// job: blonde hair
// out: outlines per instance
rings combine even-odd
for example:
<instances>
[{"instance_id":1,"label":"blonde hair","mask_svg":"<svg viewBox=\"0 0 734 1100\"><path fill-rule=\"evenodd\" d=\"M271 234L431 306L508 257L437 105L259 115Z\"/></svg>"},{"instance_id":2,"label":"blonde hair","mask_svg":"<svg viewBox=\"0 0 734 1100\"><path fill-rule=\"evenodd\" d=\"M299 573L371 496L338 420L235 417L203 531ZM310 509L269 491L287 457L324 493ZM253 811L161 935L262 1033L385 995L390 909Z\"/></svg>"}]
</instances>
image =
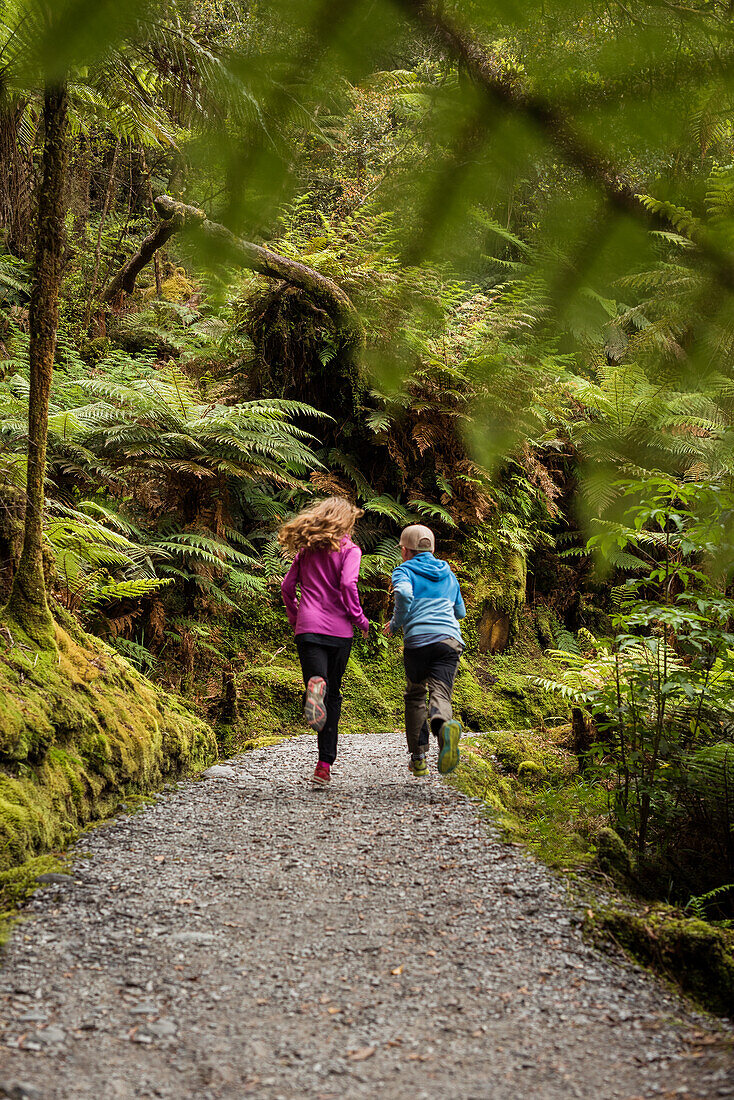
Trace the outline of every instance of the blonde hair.
<instances>
[{"instance_id":1,"label":"blonde hair","mask_svg":"<svg viewBox=\"0 0 734 1100\"><path fill-rule=\"evenodd\" d=\"M319 549L338 550L343 536L351 534L356 520L364 514L363 510L341 497L332 496L311 506L300 513L281 527L278 533L278 541L292 554L302 549Z\"/></svg>"}]
</instances>

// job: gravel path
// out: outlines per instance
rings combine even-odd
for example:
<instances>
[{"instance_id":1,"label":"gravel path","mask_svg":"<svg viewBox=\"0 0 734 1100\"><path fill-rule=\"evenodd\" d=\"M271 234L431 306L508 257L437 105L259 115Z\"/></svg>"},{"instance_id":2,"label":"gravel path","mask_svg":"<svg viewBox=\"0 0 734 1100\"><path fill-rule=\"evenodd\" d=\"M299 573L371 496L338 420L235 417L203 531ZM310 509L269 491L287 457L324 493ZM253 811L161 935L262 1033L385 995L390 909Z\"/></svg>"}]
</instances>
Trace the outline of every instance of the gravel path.
<instances>
[{"instance_id":1,"label":"gravel path","mask_svg":"<svg viewBox=\"0 0 734 1100\"><path fill-rule=\"evenodd\" d=\"M615 962L583 943L578 918L559 880L516 847L499 842L464 798L435 777L426 783L408 775L400 738L344 737L331 791L314 793L306 782L316 754L311 736L235 759L235 779L184 783L141 813L124 817L87 835L78 846L74 878L39 890L16 928L0 972L0 1095L37 1100L107 1100L136 1097L197 1098L446 1098L630 1100L654 1096L703 1099L734 1096L734 1063L726 1036L636 968Z\"/></svg>"}]
</instances>

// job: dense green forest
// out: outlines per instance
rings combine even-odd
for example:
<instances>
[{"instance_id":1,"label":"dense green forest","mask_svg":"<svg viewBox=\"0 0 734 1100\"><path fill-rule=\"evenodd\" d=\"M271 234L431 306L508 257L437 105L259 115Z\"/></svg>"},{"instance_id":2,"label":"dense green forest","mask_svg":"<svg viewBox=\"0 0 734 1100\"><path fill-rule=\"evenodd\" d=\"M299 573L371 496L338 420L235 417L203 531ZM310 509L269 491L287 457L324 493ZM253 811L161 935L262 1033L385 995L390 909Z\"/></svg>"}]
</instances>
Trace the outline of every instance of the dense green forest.
<instances>
[{"instance_id":1,"label":"dense green forest","mask_svg":"<svg viewBox=\"0 0 734 1100\"><path fill-rule=\"evenodd\" d=\"M5 0L0 18L0 879L6 909L77 830L181 771L301 732L299 668L278 591L286 566L276 529L312 499L343 494L365 510L355 536L363 551L360 591L373 628L355 647L345 683L344 732L391 729L402 723L400 653L382 636L402 525L427 522L468 595L467 646L457 682L456 707L470 733L455 782L488 804L513 836L617 898L589 920L716 1006L730 1005L734 989L734 480L734 35L730 5L716 0L597 0L316 2L205 0Z\"/></svg>"}]
</instances>

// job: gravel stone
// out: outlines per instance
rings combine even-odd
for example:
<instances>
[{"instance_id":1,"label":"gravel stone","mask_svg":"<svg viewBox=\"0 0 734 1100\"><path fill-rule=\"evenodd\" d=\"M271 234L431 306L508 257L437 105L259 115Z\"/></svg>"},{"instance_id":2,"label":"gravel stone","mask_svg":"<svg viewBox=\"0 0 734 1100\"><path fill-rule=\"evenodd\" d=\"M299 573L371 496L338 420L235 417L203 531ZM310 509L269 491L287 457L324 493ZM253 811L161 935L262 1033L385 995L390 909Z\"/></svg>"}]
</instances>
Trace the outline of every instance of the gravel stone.
<instances>
[{"instance_id":1,"label":"gravel stone","mask_svg":"<svg viewBox=\"0 0 734 1100\"><path fill-rule=\"evenodd\" d=\"M214 765L202 773L202 777L208 779L233 779L236 775L235 769L231 766L227 765Z\"/></svg>"},{"instance_id":2,"label":"gravel stone","mask_svg":"<svg viewBox=\"0 0 734 1100\"><path fill-rule=\"evenodd\" d=\"M22 1083L17 1083L4 1086L0 1084L0 1097L5 1097L9 1100L43 1100L41 1092L32 1086Z\"/></svg>"},{"instance_id":3,"label":"gravel stone","mask_svg":"<svg viewBox=\"0 0 734 1100\"><path fill-rule=\"evenodd\" d=\"M166 1019L162 1019L157 1021L147 1023L145 1026L145 1031L153 1036L161 1038L175 1035L177 1031L177 1027L173 1021Z\"/></svg>"},{"instance_id":4,"label":"gravel stone","mask_svg":"<svg viewBox=\"0 0 734 1100\"><path fill-rule=\"evenodd\" d=\"M66 1035L65 1031L58 1027L50 1026L36 1033L35 1039L42 1044L56 1044L63 1043L66 1039Z\"/></svg>"},{"instance_id":5,"label":"gravel stone","mask_svg":"<svg viewBox=\"0 0 734 1100\"><path fill-rule=\"evenodd\" d=\"M602 954L583 940L579 913L561 878L497 836L469 799L434 775L426 782L410 776L401 736L343 736L330 790L311 790L316 741L309 735L237 758L229 768L236 783L178 783L139 814L124 816L86 835L76 847L77 890L38 892L29 902L4 953L0 984L0 1092L16 1100L106 1100L160 1097L171 1100L339 1100L518 1100L629 1100L657 1096L707 1100L734 1095L733 1029L699 1012L637 966Z\"/></svg>"}]
</instances>

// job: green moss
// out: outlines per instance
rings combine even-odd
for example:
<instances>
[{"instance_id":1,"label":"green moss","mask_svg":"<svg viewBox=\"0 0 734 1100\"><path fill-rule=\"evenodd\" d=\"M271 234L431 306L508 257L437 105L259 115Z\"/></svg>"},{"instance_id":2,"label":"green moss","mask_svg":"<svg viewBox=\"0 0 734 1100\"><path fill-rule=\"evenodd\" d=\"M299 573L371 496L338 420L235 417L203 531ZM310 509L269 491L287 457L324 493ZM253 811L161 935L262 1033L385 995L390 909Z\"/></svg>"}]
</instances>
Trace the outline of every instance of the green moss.
<instances>
[{"instance_id":1,"label":"green moss","mask_svg":"<svg viewBox=\"0 0 734 1100\"><path fill-rule=\"evenodd\" d=\"M477 739L462 742L460 763L457 771L453 773L449 781L471 797L481 799L493 812L493 817L509 833L515 835L519 830L519 823L513 811L513 797L511 781L500 775L491 762L484 757L477 744Z\"/></svg>"},{"instance_id":2,"label":"green moss","mask_svg":"<svg viewBox=\"0 0 734 1100\"><path fill-rule=\"evenodd\" d=\"M97 337L82 341L79 349L81 357L89 366L95 367L110 354L112 345L108 337Z\"/></svg>"},{"instance_id":3,"label":"green moss","mask_svg":"<svg viewBox=\"0 0 734 1100\"><path fill-rule=\"evenodd\" d=\"M170 264L171 270L161 282L161 292L163 300L168 302L183 303L189 301L196 290L194 283L190 280L185 269L181 267L172 268ZM142 289L140 295L143 300L152 300L156 298L157 290L155 284Z\"/></svg>"},{"instance_id":4,"label":"green moss","mask_svg":"<svg viewBox=\"0 0 734 1100\"><path fill-rule=\"evenodd\" d=\"M370 656L355 649L350 659L344 679L342 690L344 698L342 714L344 727L354 733L379 732L403 727L403 697L405 689L405 676L399 647L393 646L381 656Z\"/></svg>"},{"instance_id":5,"label":"green moss","mask_svg":"<svg viewBox=\"0 0 734 1100\"><path fill-rule=\"evenodd\" d=\"M617 832L608 826L604 826L596 834L596 846L597 862L601 870L623 885L630 882L633 872L632 858L630 852Z\"/></svg>"},{"instance_id":6,"label":"green moss","mask_svg":"<svg viewBox=\"0 0 734 1100\"><path fill-rule=\"evenodd\" d=\"M549 733L541 730L494 730L488 733L468 738L462 742L460 764L453 778L454 784L467 793L486 802L495 817L509 834L524 841L546 862L555 867L573 868L592 863L595 856L594 836L606 817L606 792L577 775L577 758L552 741Z\"/></svg>"},{"instance_id":7,"label":"green moss","mask_svg":"<svg viewBox=\"0 0 734 1100\"><path fill-rule=\"evenodd\" d=\"M244 741L239 747L239 751L250 751L270 747L280 743L286 738L278 736L262 736L264 737L251 738Z\"/></svg>"},{"instance_id":8,"label":"green moss","mask_svg":"<svg viewBox=\"0 0 734 1100\"><path fill-rule=\"evenodd\" d=\"M494 546L469 547L459 570L459 577L465 597L467 615L462 624L462 633L471 649L485 651L490 645L494 652L499 640L499 650L517 638L520 626L520 615L526 599L527 565L525 557L519 550L498 543ZM500 617L506 617L504 628L498 621Z\"/></svg>"},{"instance_id":9,"label":"green moss","mask_svg":"<svg viewBox=\"0 0 734 1100\"><path fill-rule=\"evenodd\" d=\"M535 610L535 618L537 638L542 648L546 649L554 647L557 625L557 621L555 616L551 609L539 605Z\"/></svg>"},{"instance_id":10,"label":"green moss","mask_svg":"<svg viewBox=\"0 0 734 1100\"><path fill-rule=\"evenodd\" d=\"M539 656L528 656L510 651L504 654L488 657L461 658L454 693L454 709L466 727L478 731L485 731L493 728L520 729L543 725L546 717L551 713L558 714L558 700L531 683L531 676L540 674L545 664Z\"/></svg>"},{"instance_id":11,"label":"green moss","mask_svg":"<svg viewBox=\"0 0 734 1100\"><path fill-rule=\"evenodd\" d=\"M535 760L525 760L520 762L518 769L518 777L525 785L534 785L546 778L547 774L545 768Z\"/></svg>"},{"instance_id":12,"label":"green moss","mask_svg":"<svg viewBox=\"0 0 734 1100\"><path fill-rule=\"evenodd\" d=\"M52 849L62 848L85 826L110 814L124 797L156 788L166 776L206 765L217 755L213 732L178 702L158 689L101 642L75 631L73 636L57 625L54 650L37 652L17 624L10 623L12 643L0 656L0 873L6 875ZM6 897L0 908L10 905Z\"/></svg>"},{"instance_id":13,"label":"green moss","mask_svg":"<svg viewBox=\"0 0 734 1100\"><path fill-rule=\"evenodd\" d=\"M0 947L6 941L16 915L14 910L32 894L38 885L38 875L51 872L66 872L66 866L57 854L47 854L29 859L19 866L0 872Z\"/></svg>"},{"instance_id":14,"label":"green moss","mask_svg":"<svg viewBox=\"0 0 734 1100\"><path fill-rule=\"evenodd\" d=\"M734 1014L734 931L712 925L702 920L685 918L678 911L665 905L643 912L632 912L614 908L587 912L587 930L597 936L609 936L642 963L652 966L673 980L705 1007L729 1015Z\"/></svg>"},{"instance_id":15,"label":"green moss","mask_svg":"<svg viewBox=\"0 0 734 1100\"><path fill-rule=\"evenodd\" d=\"M281 657L278 662L248 669L238 681L238 721L229 726L230 744L237 751L243 740L266 736L287 736L303 730L302 701L303 683L298 663Z\"/></svg>"}]
</instances>

